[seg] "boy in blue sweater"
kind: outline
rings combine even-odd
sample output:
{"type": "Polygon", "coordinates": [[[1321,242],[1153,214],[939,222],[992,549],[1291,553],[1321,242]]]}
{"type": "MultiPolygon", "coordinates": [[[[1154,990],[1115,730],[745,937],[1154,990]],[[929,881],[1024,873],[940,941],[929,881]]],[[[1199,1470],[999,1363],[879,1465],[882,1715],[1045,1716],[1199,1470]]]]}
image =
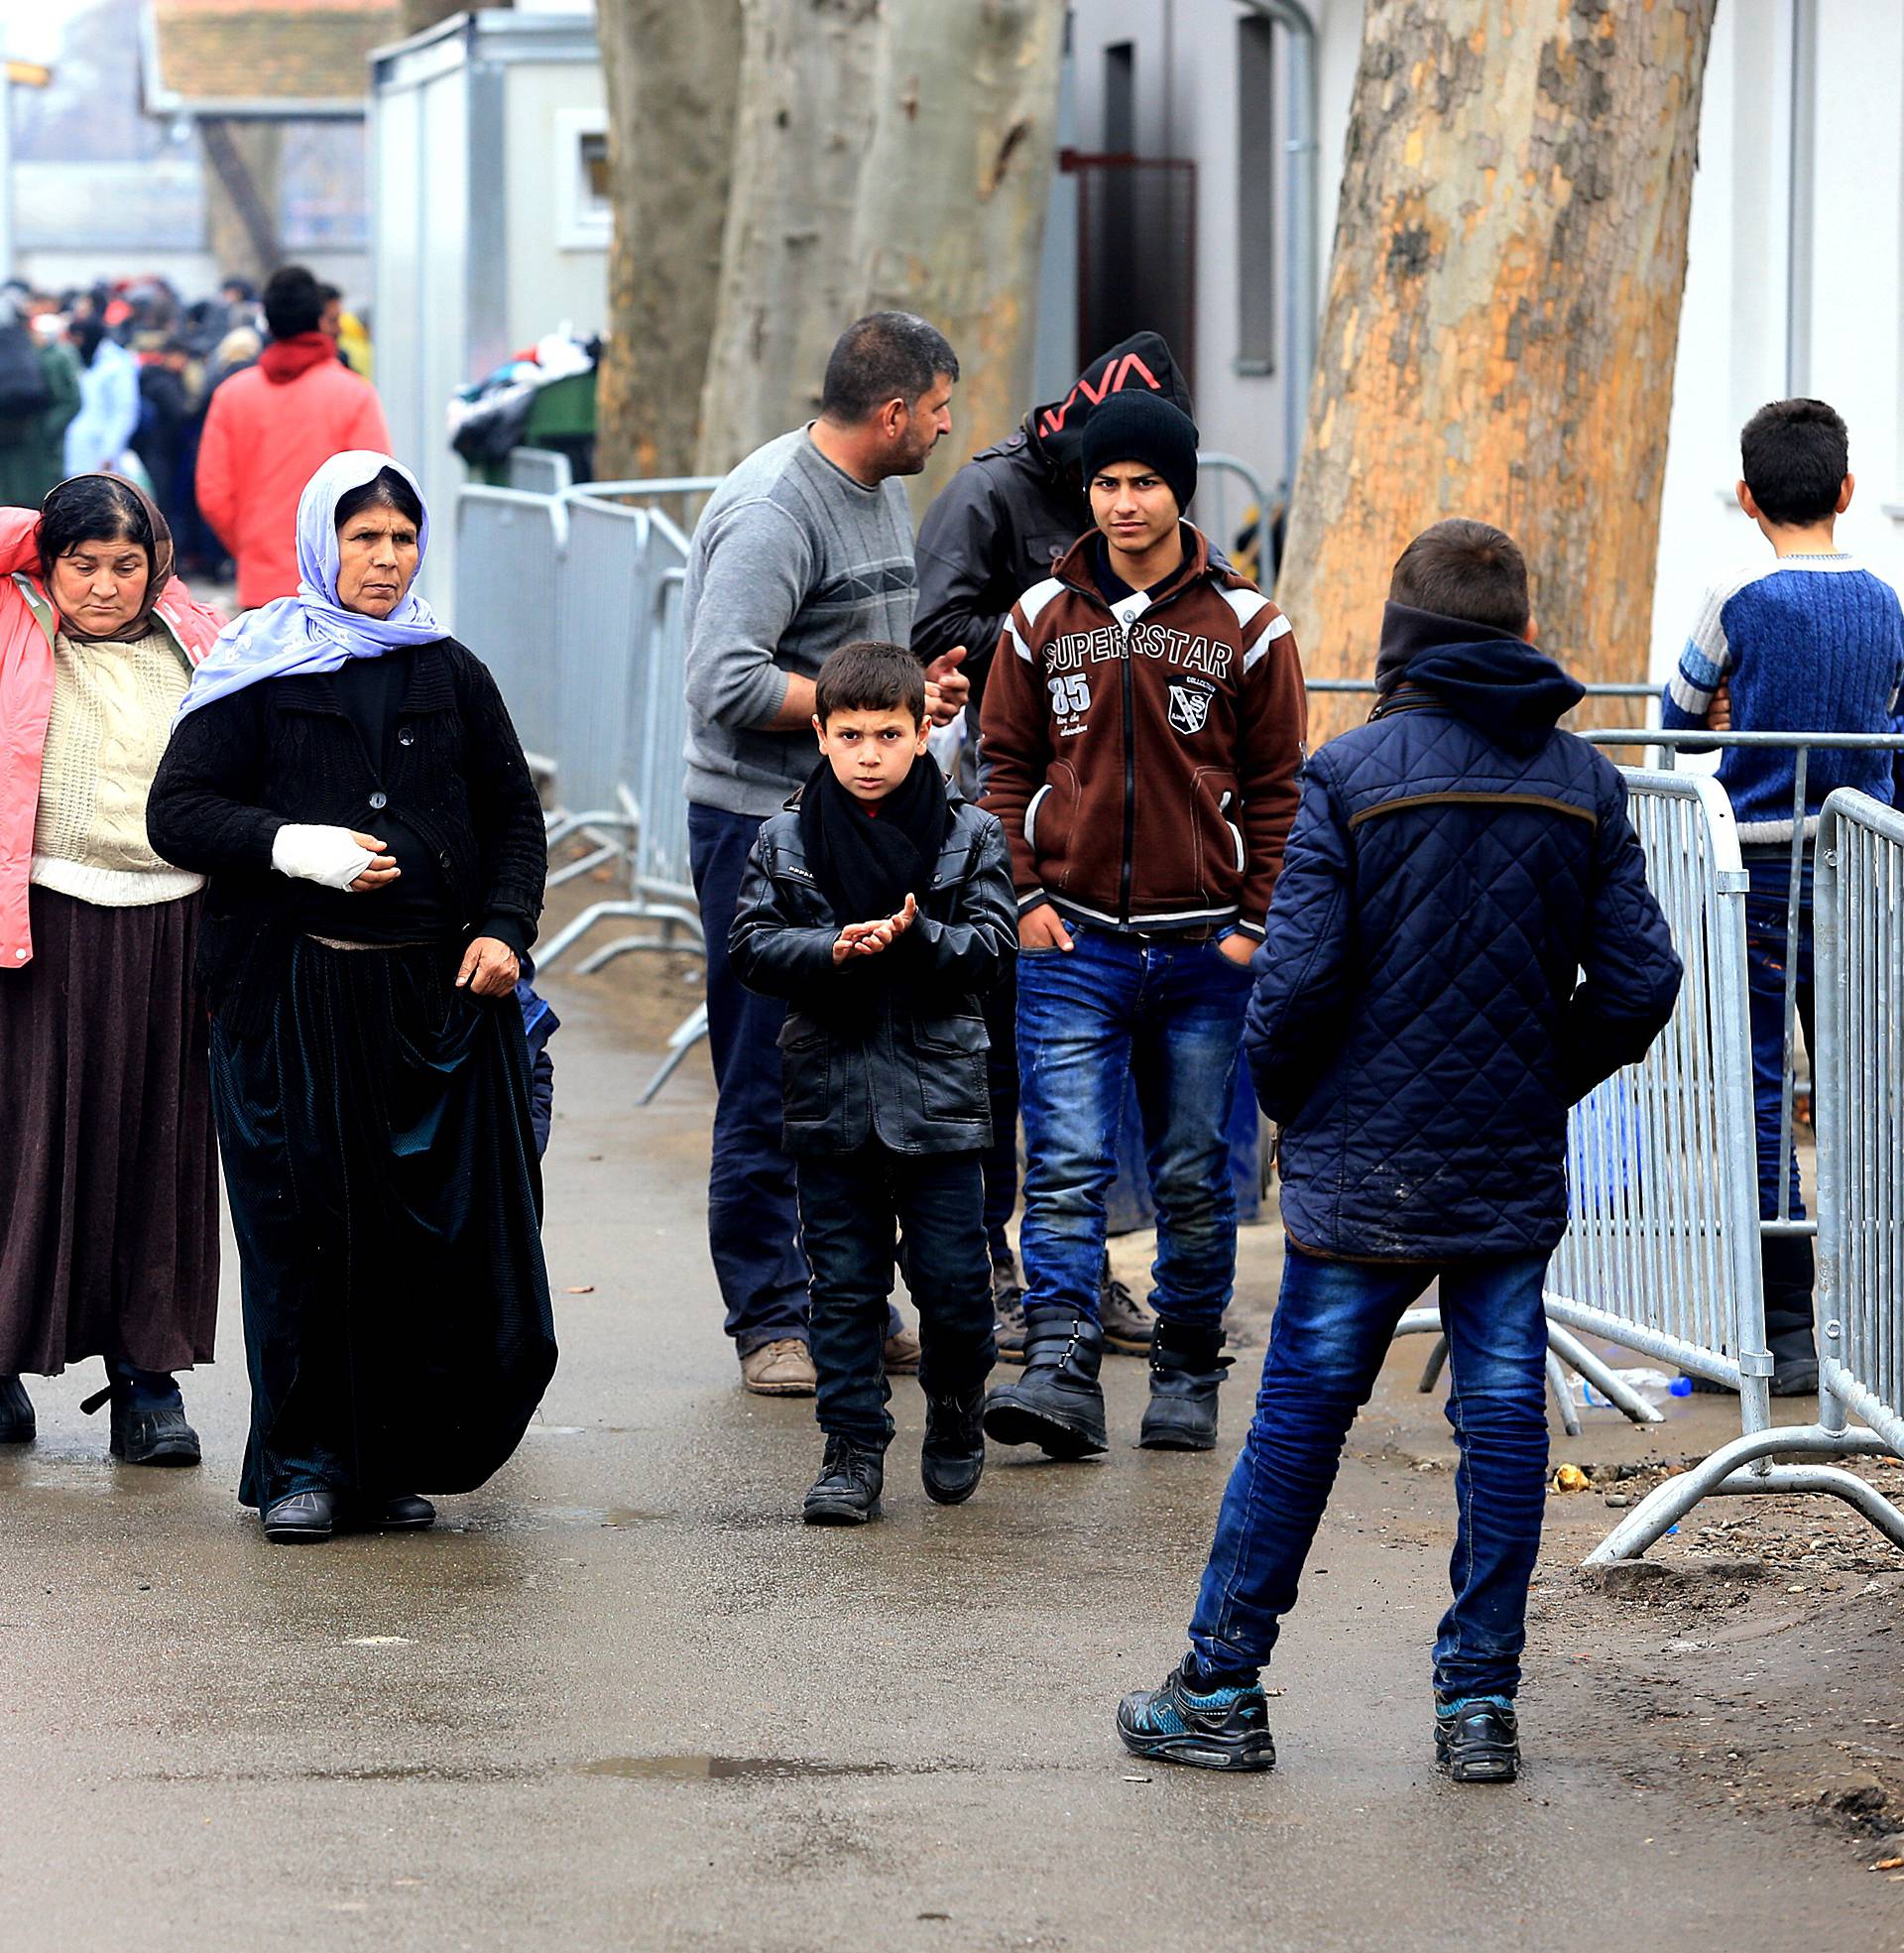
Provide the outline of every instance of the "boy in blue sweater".
{"type": "MultiPolygon", "coordinates": [[[[1835,546],[1835,523],[1853,495],[1845,423],[1822,400],[1792,399],[1763,406],[1742,428],[1738,503],[1773,547],[1774,558],[1711,588],[1663,699],[1662,725],[1675,730],[1728,725],[1740,731],[1891,732],[1904,668],[1904,619],[1896,590],[1835,546]]],[[[1796,951],[1787,947],[1794,834],[1795,749],[1728,748],[1718,772],[1733,806],[1748,877],[1747,933],[1760,1215],[1776,1218],[1784,1047],[1784,996],[1789,955],[1798,957],[1800,1015],[1808,1047],[1814,1047],[1811,863],[1805,862],[1796,951]]],[[[1766,1326],[1776,1395],[1808,1395],[1819,1382],[1813,1328],[1814,1250],[1804,1237],[1766,1237],[1762,1249],[1766,1326]]],[[[1807,769],[1805,835],[1812,838],[1825,797],[1838,787],[1852,787],[1891,804],[1893,756],[1888,750],[1812,752],[1807,769]]],[[[1789,1217],[1804,1218],[1795,1157],[1789,1168],[1789,1217]]]]}
{"type": "Polygon", "coordinates": [[[1298,810],[1257,955],[1245,1043],[1260,1105],[1276,1123],[1287,1257],[1254,1418],[1224,1498],[1183,1659],[1159,1689],[1127,1696],[1117,1716],[1123,1742],[1142,1757],[1225,1770],[1267,1770],[1275,1759],[1258,1672],[1269,1660],[1329,1495],[1351,1420],[1368,1397],[1400,1315],[1436,1282],[1455,1374],[1447,1409],[1460,1452],[1452,1595],[1433,1656],[1435,1754],[1457,1781],[1506,1781],[1518,1770],[1516,1692],[1547,1471],[1543,1273],[1567,1223],[1565,1157],[1568,1108],[1608,1074],[1640,1058],[1670,1016],[1682,975],[1626,810],[1622,777],[1605,756],[1555,724],[1582,697],[1582,686],[1534,648],[1525,562],[1511,539],[1487,524],[1436,523],[1401,553],[1383,619],[1372,720],[1322,747],[1304,766],[1298,810]]]}

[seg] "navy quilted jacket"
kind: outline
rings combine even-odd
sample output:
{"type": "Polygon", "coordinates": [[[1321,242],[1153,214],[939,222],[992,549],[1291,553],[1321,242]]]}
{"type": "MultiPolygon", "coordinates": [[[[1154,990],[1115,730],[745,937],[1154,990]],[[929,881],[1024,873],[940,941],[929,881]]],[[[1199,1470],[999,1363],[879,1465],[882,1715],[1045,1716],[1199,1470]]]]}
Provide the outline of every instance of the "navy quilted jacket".
{"type": "Polygon", "coordinates": [[[1386,1261],[1547,1254],[1566,1228],[1565,1132],[1568,1108],[1609,1073],[1641,1057],[1672,1013],[1682,970],[1649,885],[1617,770],[1594,748],[1555,725],[1582,690],[1555,663],[1505,634],[1390,604],[1379,669],[1388,687],[1370,722],[1326,745],[1306,764],[1299,810],[1257,957],[1246,1043],[1260,1103],[1278,1125],[1284,1224],[1293,1244],[1326,1256],[1386,1261]]]}

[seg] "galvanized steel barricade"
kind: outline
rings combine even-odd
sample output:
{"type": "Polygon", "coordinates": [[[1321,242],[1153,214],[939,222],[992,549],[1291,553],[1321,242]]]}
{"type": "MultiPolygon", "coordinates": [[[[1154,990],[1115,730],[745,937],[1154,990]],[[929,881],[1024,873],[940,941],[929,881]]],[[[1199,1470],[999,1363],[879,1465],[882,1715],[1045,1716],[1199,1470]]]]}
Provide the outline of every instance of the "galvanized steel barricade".
{"type": "Polygon", "coordinates": [[[533,767],[545,776],[559,762],[566,733],[556,656],[567,518],[561,502],[522,491],[467,484],[457,500],[454,615],[458,631],[495,676],[533,767]]]}
{"type": "Polygon", "coordinates": [[[567,455],[558,451],[532,447],[520,447],[511,450],[507,458],[508,486],[522,491],[549,496],[561,496],[573,487],[572,463],[567,455]]]}

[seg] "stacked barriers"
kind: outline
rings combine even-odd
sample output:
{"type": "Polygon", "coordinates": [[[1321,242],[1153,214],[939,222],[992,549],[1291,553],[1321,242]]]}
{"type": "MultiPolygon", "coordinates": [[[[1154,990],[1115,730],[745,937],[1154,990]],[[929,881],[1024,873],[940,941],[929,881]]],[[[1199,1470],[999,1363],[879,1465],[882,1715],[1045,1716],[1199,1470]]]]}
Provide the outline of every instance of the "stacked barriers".
{"type": "MultiPolygon", "coordinates": [[[[1851,1504],[1896,1544],[1904,1547],[1904,1514],[1865,1480],[1835,1465],[1772,1462],[1780,1457],[1904,1456],[1904,1083],[1896,1012],[1904,997],[1904,818],[1860,793],[1841,790],[1828,798],[1817,836],[1815,915],[1819,1018],[1814,1069],[1819,1144],[1820,1415],[1815,1423],[1772,1427],[1742,1391],[1742,1434],[1645,1498],[1589,1557],[1590,1564],[1636,1556],[1711,1494],[1832,1494],[1851,1504]],[[1866,1427],[1849,1423],[1853,1411],[1869,1420],[1866,1427]]],[[[1742,1182],[1756,1189],[1750,1160],[1742,1182]]]]}
{"type": "MultiPolygon", "coordinates": [[[[1819,1220],[1790,1219],[1785,1188],[1794,1146],[1795,981],[1787,985],[1778,1216],[1759,1219],[1742,906],[1746,883],[1728,803],[1714,780],[1671,771],[1627,773],[1633,816],[1688,978],[1673,1022],[1644,1061],[1603,1084],[1575,1113],[1570,1129],[1571,1226],[1554,1259],[1546,1297],[1550,1317],[1651,1355],[1739,1395],[1740,1435],[1649,1494],[1589,1556],[1589,1565],[1638,1556],[1710,1495],[1828,1494],[1844,1499],[1904,1546],[1904,1514],[1861,1477],[1829,1464],[1775,1460],[1904,1455],[1904,1074],[1893,1011],[1904,998],[1904,818],[1857,793],[1834,793],[1819,825],[1815,910],[1819,1032],[1813,1066],[1819,1141],[1819,1220]],[[1759,1245],[1762,1235],[1813,1231],[1821,1238],[1821,1414],[1814,1424],[1771,1423],[1759,1245]]],[[[1810,747],[1904,744],[1885,735],[1665,734],[1657,730],[1588,734],[1603,744],[1658,746],[1670,763],[1678,746],[1774,743],[1799,748],[1793,853],[1802,862],[1806,835],[1804,755],[1810,747]]]]}

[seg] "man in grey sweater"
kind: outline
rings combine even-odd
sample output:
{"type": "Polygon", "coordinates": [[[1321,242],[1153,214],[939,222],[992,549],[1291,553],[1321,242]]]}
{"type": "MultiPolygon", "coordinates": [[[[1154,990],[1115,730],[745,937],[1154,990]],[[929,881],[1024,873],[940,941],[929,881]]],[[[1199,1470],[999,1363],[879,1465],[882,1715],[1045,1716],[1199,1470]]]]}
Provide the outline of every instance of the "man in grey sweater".
{"type": "MultiPolygon", "coordinates": [[[[949,399],[960,368],[950,345],[933,326],[910,314],[881,311],[858,320],[840,337],[827,364],[819,420],[771,441],[739,464],[711,499],[697,530],[685,580],[688,815],[692,871],[706,936],[709,1037],[717,1087],[709,1196],[710,1249],[747,1388],[763,1395],[812,1395],[816,1379],[806,1340],[807,1268],[799,1246],[792,1164],[780,1148],[779,1035],[785,1007],[741,987],[726,956],[743,867],[765,817],[778,811],[814,770],[814,674],[836,647],[865,638],[909,644],[916,594],[911,518],[899,477],[920,472],[935,442],[951,429],[949,399]]],[[[928,709],[945,723],[966,701],[959,647],[928,668],[928,709]]]]}

